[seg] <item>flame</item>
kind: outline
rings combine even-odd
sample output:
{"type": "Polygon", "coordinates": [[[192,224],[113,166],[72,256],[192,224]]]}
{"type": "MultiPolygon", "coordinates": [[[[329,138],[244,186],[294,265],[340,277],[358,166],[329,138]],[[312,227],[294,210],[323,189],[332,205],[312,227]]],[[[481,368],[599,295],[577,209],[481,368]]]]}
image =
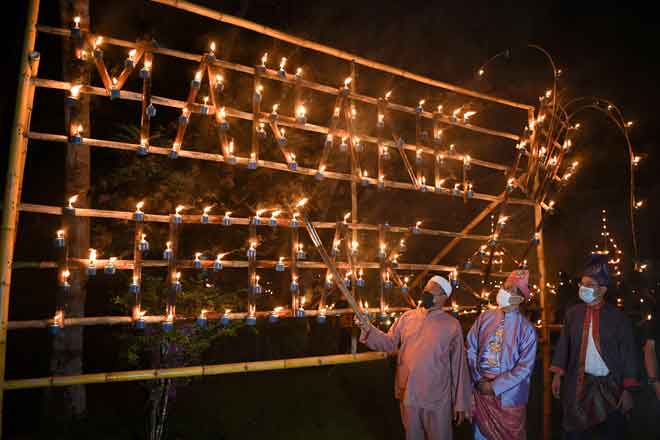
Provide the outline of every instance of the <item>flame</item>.
{"type": "Polygon", "coordinates": [[[136,49],[131,49],[129,52],[129,59],[133,60],[136,55],[137,51],[136,49]]]}
{"type": "Polygon", "coordinates": [[[231,309],[225,309],[225,310],[224,314],[227,315],[229,315],[231,313],[231,309]]]}
{"type": "Polygon", "coordinates": [[[181,273],[182,272],[175,272],[173,275],[173,277],[176,282],[180,281],[181,273]]]}
{"type": "Polygon", "coordinates": [[[210,44],[210,50],[211,52],[215,52],[216,48],[216,44],[213,40],[210,44]]]}
{"type": "Polygon", "coordinates": [[[423,99],[419,101],[418,105],[420,108],[425,104],[426,100],[424,99],[423,99]]]}
{"type": "Polygon", "coordinates": [[[266,209],[260,209],[256,211],[256,217],[260,217],[261,215],[262,214],[268,210],[266,209]]]}
{"type": "Polygon", "coordinates": [[[452,112],[452,114],[455,118],[459,114],[462,109],[462,107],[460,107],[456,109],[452,112]]]}
{"type": "Polygon", "coordinates": [[[142,235],[141,233],[141,239],[143,242],[146,238],[147,234],[143,233],[142,235]]]}
{"type": "Polygon", "coordinates": [[[392,90],[388,91],[385,95],[385,100],[389,100],[389,98],[390,98],[392,94],[392,90]]]}
{"type": "Polygon", "coordinates": [[[263,85],[258,85],[256,89],[257,93],[260,94],[263,92],[263,85]]]}
{"type": "Polygon", "coordinates": [[[117,261],[117,257],[110,257],[109,260],[109,264],[111,264],[117,261]]]}
{"type": "Polygon", "coordinates": [[[81,21],[81,17],[79,16],[75,16],[73,20],[76,27],[79,27],[81,21]]]}
{"type": "Polygon", "coordinates": [[[91,248],[89,250],[89,256],[90,264],[93,260],[94,262],[97,258],[97,252],[95,249],[91,248]]]}
{"type": "Polygon", "coordinates": [[[166,244],[166,249],[171,250],[172,241],[171,243],[171,241],[167,241],[166,244]]]}
{"type": "Polygon", "coordinates": [[[201,252],[196,252],[195,255],[195,260],[199,260],[199,259],[202,254],[201,252]]]}
{"type": "Polygon", "coordinates": [[[283,263],[284,261],[284,257],[280,256],[279,259],[279,263],[283,263]]]}
{"type": "Polygon", "coordinates": [[[138,284],[139,278],[139,276],[135,275],[133,277],[133,284],[138,284]]]}
{"type": "Polygon", "coordinates": [[[69,278],[70,274],[70,271],[68,269],[64,269],[62,273],[62,277],[65,281],[69,278]]]}
{"type": "Polygon", "coordinates": [[[216,260],[218,261],[222,261],[220,260],[225,256],[229,254],[229,252],[225,252],[227,253],[221,253],[217,254],[216,260]]]}
{"type": "Polygon", "coordinates": [[[468,119],[476,114],[476,111],[468,111],[463,114],[464,121],[465,120],[467,121],[468,119]]]}
{"type": "Polygon", "coordinates": [[[200,312],[199,318],[200,317],[202,319],[206,319],[206,316],[208,311],[206,309],[202,309],[200,312]]]}
{"type": "Polygon", "coordinates": [[[148,60],[145,60],[143,66],[145,70],[151,70],[152,65],[152,61],[148,60]]]}
{"type": "Polygon", "coordinates": [[[367,170],[363,170],[363,178],[367,178],[368,177],[368,173],[367,170]]]}
{"type": "Polygon", "coordinates": [[[219,111],[218,116],[221,120],[226,118],[226,110],[224,106],[222,107],[221,107],[219,111]]]}
{"type": "Polygon", "coordinates": [[[195,77],[194,77],[196,81],[201,81],[203,73],[202,71],[198,71],[195,73],[195,77]]]}
{"type": "Polygon", "coordinates": [[[480,76],[483,76],[485,74],[485,70],[482,68],[480,68],[478,72],[479,77],[480,76]]]}
{"type": "Polygon", "coordinates": [[[116,86],[118,82],[118,81],[116,77],[112,77],[112,82],[113,86],[116,86]]]}
{"type": "Polygon", "coordinates": [[[232,155],[234,151],[234,142],[232,139],[229,143],[228,147],[228,151],[229,155],[232,155]]]}
{"type": "Polygon", "coordinates": [[[302,68],[300,67],[299,66],[296,70],[296,76],[300,77],[301,75],[302,77],[302,68]]]}
{"type": "Polygon", "coordinates": [[[268,59],[268,54],[267,52],[265,53],[264,54],[261,59],[262,65],[266,66],[265,65],[268,59]]]}
{"type": "Polygon", "coordinates": [[[68,199],[69,207],[72,207],[74,202],[75,203],[78,199],[79,195],[76,194],[68,199]]]}
{"type": "Polygon", "coordinates": [[[300,298],[300,308],[302,308],[304,306],[306,299],[304,296],[300,298]]]}
{"type": "Polygon", "coordinates": [[[209,97],[208,96],[204,96],[206,97],[203,97],[203,101],[205,106],[209,103],[208,102],[209,97]]]}
{"type": "Polygon", "coordinates": [[[276,210],[271,213],[271,218],[273,218],[273,219],[277,217],[281,212],[280,210],[276,210]]]}
{"type": "Polygon", "coordinates": [[[216,82],[222,84],[224,80],[224,79],[223,75],[219,74],[218,73],[215,77],[216,82]]]}
{"type": "Polygon", "coordinates": [[[304,105],[300,105],[297,110],[297,116],[301,118],[306,116],[306,109],[304,105]]]}
{"type": "Polygon", "coordinates": [[[348,212],[344,215],[343,219],[344,223],[346,223],[351,215],[351,212],[348,212]]]}
{"type": "Polygon", "coordinates": [[[272,113],[277,113],[278,107],[279,109],[279,104],[274,104],[272,107],[272,113]]]}
{"type": "Polygon", "coordinates": [[[76,98],[79,96],[82,85],[78,84],[70,87],[70,93],[72,97],[76,98]]]}
{"type": "Polygon", "coordinates": [[[304,198],[297,202],[298,203],[294,206],[297,208],[304,206],[308,201],[308,199],[306,198],[304,198]]]}
{"type": "Polygon", "coordinates": [[[56,231],[56,234],[57,238],[63,238],[64,236],[65,231],[63,230],[60,230],[56,231]]]}
{"type": "Polygon", "coordinates": [[[416,227],[419,228],[421,226],[422,222],[423,221],[417,221],[416,223],[416,227]]]}
{"type": "Polygon", "coordinates": [[[212,209],[213,205],[209,205],[211,206],[207,206],[203,208],[203,214],[207,215],[210,211],[212,209]]]}
{"type": "Polygon", "coordinates": [[[272,313],[275,315],[276,315],[283,310],[283,307],[282,306],[278,306],[274,308],[272,313]]]}
{"type": "Polygon", "coordinates": [[[352,77],[347,77],[344,81],[344,87],[347,88],[348,88],[353,79],[352,77]]]}
{"type": "Polygon", "coordinates": [[[284,70],[287,60],[287,58],[285,57],[283,57],[280,62],[280,66],[279,64],[281,70],[284,70]]]}
{"type": "Polygon", "coordinates": [[[183,205],[178,205],[175,209],[175,213],[176,215],[180,215],[180,213],[184,208],[185,210],[185,206],[183,205]]]}

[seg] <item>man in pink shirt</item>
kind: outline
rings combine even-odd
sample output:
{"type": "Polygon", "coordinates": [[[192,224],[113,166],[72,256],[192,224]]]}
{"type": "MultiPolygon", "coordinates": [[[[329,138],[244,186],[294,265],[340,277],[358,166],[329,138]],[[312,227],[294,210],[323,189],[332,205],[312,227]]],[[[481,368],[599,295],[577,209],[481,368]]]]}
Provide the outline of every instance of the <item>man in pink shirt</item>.
{"type": "Polygon", "coordinates": [[[448,440],[452,438],[452,417],[459,424],[463,422],[466,412],[470,407],[471,388],[469,371],[467,365],[462,330],[459,322],[441,309],[452,293],[451,284],[443,277],[433,276],[424,288],[421,307],[404,313],[392,326],[387,334],[369,324],[363,324],[360,340],[371,349],[392,353],[399,351],[395,384],[395,396],[400,402],[401,416],[408,440],[448,440]]]}

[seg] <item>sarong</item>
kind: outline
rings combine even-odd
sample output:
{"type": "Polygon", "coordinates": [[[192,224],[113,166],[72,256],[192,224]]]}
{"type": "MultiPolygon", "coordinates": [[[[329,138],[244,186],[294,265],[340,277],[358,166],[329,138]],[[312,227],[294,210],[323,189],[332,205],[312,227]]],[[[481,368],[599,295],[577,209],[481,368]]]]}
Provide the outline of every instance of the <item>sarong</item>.
{"type": "Polygon", "coordinates": [[[621,388],[611,375],[601,377],[584,374],[584,378],[580,392],[575,399],[565,399],[564,404],[564,427],[566,431],[582,431],[599,424],[605,421],[610,413],[615,411],[621,394],[621,388]]]}
{"type": "Polygon", "coordinates": [[[474,422],[483,436],[490,440],[522,440],[526,439],[526,406],[524,405],[509,407],[503,407],[499,399],[493,395],[484,395],[475,390],[473,394],[474,398],[474,422]]]}

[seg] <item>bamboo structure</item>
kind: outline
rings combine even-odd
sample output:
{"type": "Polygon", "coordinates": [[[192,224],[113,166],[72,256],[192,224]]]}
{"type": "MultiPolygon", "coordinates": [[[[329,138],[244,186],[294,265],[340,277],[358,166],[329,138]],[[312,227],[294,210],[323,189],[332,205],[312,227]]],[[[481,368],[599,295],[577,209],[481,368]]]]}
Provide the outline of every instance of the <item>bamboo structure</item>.
{"type": "MultiPolygon", "coordinates": [[[[305,209],[300,209],[305,227],[322,261],[298,259],[299,225],[292,219],[278,218],[274,225],[262,225],[252,217],[232,217],[228,225],[220,215],[205,215],[205,223],[249,228],[250,249],[247,260],[221,260],[227,268],[248,269],[248,311],[230,314],[231,319],[266,317],[270,312],[256,311],[255,297],[259,292],[257,269],[274,269],[279,262],[256,257],[257,227],[273,226],[291,228],[291,257],[288,267],[294,281],[302,269],[323,269],[346,299],[351,309],[326,311],[324,295],[317,310],[303,310],[303,316],[354,314],[363,322],[372,313],[399,313],[408,307],[386,307],[386,281],[399,287],[404,284],[396,270],[420,271],[408,288],[415,288],[429,271],[458,272],[456,265],[439,264],[461,240],[489,242],[492,236],[471,233],[486,217],[498,208],[503,212],[507,205],[534,207],[538,233],[543,212],[535,199],[510,196],[508,192],[474,192],[468,171],[472,165],[516,179],[522,153],[518,151],[513,167],[457,153],[452,146],[444,149],[435,141],[442,125],[519,143],[528,142],[529,129],[522,135],[475,125],[464,118],[423,110],[421,101],[417,108],[391,102],[388,96],[378,98],[357,92],[357,65],[464,96],[526,111],[528,125],[533,126],[534,107],[442,82],[319,44],[181,0],[151,0],[246,29],[350,62],[351,78],[343,88],[311,81],[263,66],[247,66],[216,58],[213,51],[200,55],[161,47],[146,41],[133,42],[105,36],[104,43],[135,50],[116,81],[111,80],[102,57],[93,57],[103,86],[81,85],[79,93],[141,103],[139,144],[79,136],[81,146],[188,159],[276,171],[348,182],[351,189],[351,213],[344,222],[312,221],[305,209]],[[466,203],[487,201],[488,205],[459,232],[407,226],[359,223],[358,186],[424,192],[432,196],[459,198],[466,203]],[[333,96],[337,112],[326,126],[309,123],[304,118],[264,113],[261,103],[262,86],[272,80],[294,88],[295,109],[299,106],[302,89],[333,96]],[[151,95],[151,62],[160,55],[198,63],[200,77],[193,80],[186,101],[151,95]],[[219,153],[197,152],[190,146],[182,147],[190,115],[215,116],[219,127],[219,153]],[[430,263],[401,263],[396,260],[405,240],[413,235],[452,238],[430,263]],[[253,77],[250,111],[224,105],[222,97],[222,79],[215,75],[221,69],[253,77]],[[300,166],[287,143],[283,128],[326,136],[324,147],[314,167],[300,166]],[[157,105],[182,110],[172,147],[150,145],[150,118],[157,105]],[[350,252],[359,231],[370,231],[383,243],[388,235],[403,234],[398,244],[371,262],[350,252]],[[357,268],[379,272],[379,307],[367,309],[357,296],[357,268]],[[328,171],[326,164],[333,136],[347,138],[350,151],[350,172],[328,171]],[[251,122],[249,156],[235,155],[228,133],[228,118],[251,122]],[[395,116],[415,116],[415,144],[407,144],[392,125],[392,140],[385,140],[380,119],[391,120],[395,116]],[[355,102],[372,106],[380,114],[375,137],[358,129],[353,111],[355,102]],[[384,179],[384,157],[390,149],[398,151],[410,181],[384,179]],[[339,261],[328,253],[316,229],[335,229],[334,244],[340,236],[345,240],[346,261],[339,261]],[[269,127],[285,161],[272,161],[261,159],[260,130],[269,127]],[[440,161],[452,161],[462,166],[460,180],[453,189],[443,187],[440,161]],[[143,62],[141,92],[122,89],[139,62],[143,62]],[[370,177],[363,173],[364,157],[371,151],[378,155],[378,176],[370,177]],[[211,103],[195,101],[203,76],[208,75],[211,103]],[[423,124],[432,124],[434,141],[429,140],[423,124]],[[351,271],[350,290],[342,281],[351,271]],[[426,176],[433,173],[432,185],[426,185],[426,176]],[[410,151],[415,154],[414,166],[408,157],[410,151]]],[[[30,114],[35,88],[72,91],[72,83],[37,77],[38,57],[33,55],[36,31],[68,38],[72,32],[68,29],[36,25],[39,0],[30,0],[12,138],[3,216],[0,321],[0,406],[4,390],[96,383],[148,380],[342,364],[385,359],[385,353],[355,353],[351,354],[244,363],[22,379],[6,381],[4,372],[7,330],[43,328],[55,324],[53,319],[8,322],[9,289],[12,269],[54,269],[81,270],[93,264],[91,259],[66,258],[56,261],[14,262],[13,253],[19,212],[58,216],[67,215],[65,207],[22,203],[20,191],[28,140],[71,143],[71,135],[29,131],[30,114]]],[[[149,324],[173,322],[181,270],[213,267],[214,261],[177,259],[181,225],[201,223],[198,215],[144,213],[138,221],[133,212],[82,208],[75,208],[75,216],[136,222],[132,260],[111,260],[116,270],[131,270],[139,285],[143,269],[167,267],[167,308],[164,315],[145,316],[140,307],[140,296],[136,294],[133,316],[114,316],[62,318],[62,326],[125,325],[140,319],[149,324]],[[160,260],[144,260],[140,247],[144,223],[170,223],[171,258],[160,260]]],[[[291,288],[291,308],[279,312],[284,317],[296,317],[303,305],[300,290],[291,288]]],[[[498,243],[531,247],[532,239],[501,237],[498,243]]],[[[550,331],[545,289],[542,294],[544,336],[550,331]]],[[[538,260],[541,286],[546,285],[542,243],[538,260]]],[[[460,274],[483,275],[481,270],[466,268],[460,274]]],[[[401,290],[409,305],[416,305],[406,290],[401,290]]],[[[84,30],[86,41],[97,41],[94,35],[84,30]]],[[[94,265],[108,265],[110,260],[93,260],[94,265]]],[[[178,321],[192,320],[192,316],[179,316],[178,321]]],[[[494,273],[489,275],[503,277],[506,273],[494,273]]],[[[460,309],[472,314],[472,308],[460,309]]],[[[208,313],[213,320],[218,314],[208,313]]]]}
{"type": "Polygon", "coordinates": [[[5,377],[8,311],[11,285],[12,266],[19,212],[19,207],[27,150],[27,139],[26,134],[29,130],[30,121],[35,89],[31,79],[37,76],[39,60],[39,54],[34,52],[36,36],[36,26],[39,8],[39,0],[29,0],[27,11],[27,20],[24,33],[18,82],[18,87],[9,150],[8,168],[2,214],[2,227],[0,233],[0,372],[0,438],[2,434],[2,410],[6,386],[5,377]]]}

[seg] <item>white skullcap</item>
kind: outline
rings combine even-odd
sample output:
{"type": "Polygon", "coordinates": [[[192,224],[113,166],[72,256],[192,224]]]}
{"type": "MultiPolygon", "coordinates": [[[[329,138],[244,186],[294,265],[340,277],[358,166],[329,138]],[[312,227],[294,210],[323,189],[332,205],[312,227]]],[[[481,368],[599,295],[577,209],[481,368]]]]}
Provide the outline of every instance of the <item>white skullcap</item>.
{"type": "Polygon", "coordinates": [[[450,282],[445,278],[439,275],[435,275],[429,280],[427,284],[427,288],[431,289],[431,293],[436,294],[440,292],[434,292],[432,288],[434,286],[430,286],[431,283],[435,284],[441,288],[444,292],[443,293],[449,297],[452,292],[452,287],[450,282]]]}

